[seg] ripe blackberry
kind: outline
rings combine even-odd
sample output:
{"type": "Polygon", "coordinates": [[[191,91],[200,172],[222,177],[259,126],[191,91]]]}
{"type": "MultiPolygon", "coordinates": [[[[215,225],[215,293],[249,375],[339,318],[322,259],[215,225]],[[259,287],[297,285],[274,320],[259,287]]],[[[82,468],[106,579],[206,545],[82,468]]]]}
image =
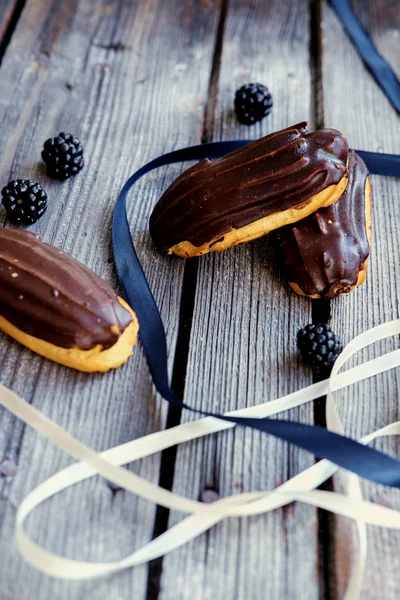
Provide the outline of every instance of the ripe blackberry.
{"type": "Polygon", "coordinates": [[[84,167],[83,152],[83,148],[79,139],[68,133],[61,132],[58,137],[48,139],[44,144],[44,148],[42,152],[42,160],[46,163],[49,174],[57,179],[64,180],[77,174],[84,167]]]}
{"type": "Polygon", "coordinates": [[[30,225],[36,222],[45,212],[47,208],[47,194],[37,182],[33,180],[16,179],[9,182],[7,186],[2,189],[2,202],[6,211],[7,215],[11,222],[15,224],[30,225]]]}
{"type": "Polygon", "coordinates": [[[249,125],[261,120],[270,113],[273,105],[272,97],[267,87],[258,83],[251,83],[244,85],[236,91],[234,104],[237,117],[241,123],[249,125]]]}
{"type": "Polygon", "coordinates": [[[342,352],[343,347],[338,337],[333,332],[329,324],[322,323],[310,324],[298,332],[297,339],[297,344],[303,359],[307,363],[316,367],[320,373],[329,372],[338,356],[342,352]]]}

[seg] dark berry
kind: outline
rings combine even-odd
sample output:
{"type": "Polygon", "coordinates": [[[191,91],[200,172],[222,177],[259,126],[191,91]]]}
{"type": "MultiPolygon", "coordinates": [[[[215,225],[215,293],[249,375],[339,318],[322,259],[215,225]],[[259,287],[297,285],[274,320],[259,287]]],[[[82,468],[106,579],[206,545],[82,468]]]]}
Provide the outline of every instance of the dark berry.
{"type": "Polygon", "coordinates": [[[333,332],[329,324],[325,323],[309,324],[298,332],[297,341],[298,347],[303,359],[306,363],[316,367],[319,373],[324,374],[328,373],[337,358],[342,351],[343,347],[338,337],[333,332]]]}
{"type": "Polygon", "coordinates": [[[61,132],[58,137],[48,139],[44,144],[44,148],[42,152],[42,160],[46,163],[49,174],[57,179],[64,180],[77,174],[84,167],[83,148],[79,139],[68,133],[61,132]]]}
{"type": "Polygon", "coordinates": [[[17,179],[9,182],[7,186],[2,189],[2,203],[11,222],[15,224],[30,225],[36,222],[45,212],[47,208],[47,194],[35,180],[27,180],[17,179]]]}
{"type": "Polygon", "coordinates": [[[258,83],[251,83],[244,85],[236,91],[234,104],[237,117],[240,122],[244,124],[250,125],[261,120],[270,113],[273,105],[272,97],[267,87],[258,83]]]}

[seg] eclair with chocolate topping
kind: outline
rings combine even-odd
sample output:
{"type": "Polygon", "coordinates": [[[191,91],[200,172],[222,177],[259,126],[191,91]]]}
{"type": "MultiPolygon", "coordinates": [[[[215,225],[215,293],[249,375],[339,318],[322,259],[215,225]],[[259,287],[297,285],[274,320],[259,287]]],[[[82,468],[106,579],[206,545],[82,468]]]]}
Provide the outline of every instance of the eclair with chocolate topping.
{"type": "Polygon", "coordinates": [[[372,219],[371,203],[372,197],[368,170],[361,158],[352,150],[349,159],[349,182],[343,195],[336,203],[326,208],[320,209],[310,216],[294,224],[282,228],[276,233],[281,246],[288,281],[296,293],[314,298],[325,298],[330,299],[350,291],[364,282],[367,270],[367,262],[370,250],[372,219]]]}
{"type": "Polygon", "coordinates": [[[211,251],[219,251],[255,239],[283,226],[300,220],[322,207],[334,203],[343,193],[347,184],[348,143],[338,130],[328,129],[312,132],[307,129],[307,122],[303,122],[250,143],[218,160],[212,162],[205,159],[186,171],[172,183],[156,205],[150,218],[150,232],[155,245],[161,250],[176,254],[184,258],[201,255],[211,251]]]}
{"type": "Polygon", "coordinates": [[[40,241],[35,234],[22,230],[0,229],[0,329],[33,351],[49,359],[77,370],[89,372],[104,372],[122,365],[128,359],[137,340],[138,324],[135,313],[115,292],[110,285],[83,265],[59,249],[40,241]]]}

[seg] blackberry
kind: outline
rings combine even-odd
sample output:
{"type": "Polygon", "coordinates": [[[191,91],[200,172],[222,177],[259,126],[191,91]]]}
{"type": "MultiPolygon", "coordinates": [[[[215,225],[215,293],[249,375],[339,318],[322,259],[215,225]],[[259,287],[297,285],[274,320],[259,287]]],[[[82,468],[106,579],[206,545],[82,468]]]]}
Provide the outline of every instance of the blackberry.
{"type": "Polygon", "coordinates": [[[316,367],[319,373],[325,373],[329,372],[338,356],[342,352],[343,347],[338,337],[333,332],[329,324],[322,323],[310,324],[298,332],[297,339],[297,344],[303,359],[306,363],[316,367]]]}
{"type": "Polygon", "coordinates": [[[270,113],[273,105],[272,97],[267,87],[258,83],[251,83],[244,85],[236,91],[234,104],[237,117],[240,122],[244,124],[250,125],[261,120],[270,113]]]}
{"type": "Polygon", "coordinates": [[[30,225],[34,223],[43,216],[47,208],[47,194],[37,182],[33,180],[16,179],[9,182],[7,186],[2,189],[2,203],[11,222],[15,224],[30,225]]]}
{"type": "Polygon", "coordinates": [[[58,137],[48,139],[44,144],[44,148],[41,155],[43,160],[47,166],[48,173],[52,176],[58,179],[63,180],[75,175],[84,167],[83,152],[83,148],[79,139],[68,133],[61,132],[58,137]]]}

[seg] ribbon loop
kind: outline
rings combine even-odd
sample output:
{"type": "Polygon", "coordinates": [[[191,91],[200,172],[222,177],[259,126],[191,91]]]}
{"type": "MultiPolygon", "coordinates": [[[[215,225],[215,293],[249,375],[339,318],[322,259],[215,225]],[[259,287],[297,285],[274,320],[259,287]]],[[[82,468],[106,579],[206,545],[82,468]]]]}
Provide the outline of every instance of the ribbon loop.
{"type": "MultiPolygon", "coordinates": [[[[78,441],[11,391],[0,385],[0,404],[80,461],[57,473],[41,484],[26,497],[18,508],[16,519],[16,539],[19,551],[30,564],[48,575],[71,580],[88,579],[104,576],[159,557],[183,545],[226,517],[254,515],[273,510],[297,500],[343,515],[356,521],[360,545],[358,558],[351,574],[345,600],[359,598],[364,573],[367,545],[365,523],[400,529],[400,512],[363,500],[356,475],[348,471],[378,482],[400,487],[400,461],[364,445],[379,437],[400,434],[400,421],[386,426],[357,442],[342,435],[344,430],[334,405],[333,392],[400,365],[400,348],[343,372],[339,372],[351,356],[368,345],[400,333],[400,319],[371,329],[355,338],[344,350],[337,361],[329,379],[275,400],[222,415],[198,411],[204,418],[146,436],[98,454],[78,441]],[[324,459],[273,490],[245,493],[225,498],[209,505],[180,496],[147,481],[121,466],[172,446],[237,426],[248,426],[296,444],[324,459]],[[42,502],[65,489],[98,473],[129,491],[157,504],[191,514],[187,518],[121,561],[109,563],[95,563],[71,560],[57,555],[41,547],[31,540],[24,530],[25,519],[42,502]],[[309,425],[269,418],[279,413],[311,401],[327,393],[327,422],[332,431],[309,425]],[[316,490],[319,485],[338,471],[339,467],[348,470],[339,472],[345,481],[346,495],[316,490]]],[[[130,233],[126,213],[126,198],[133,184],[151,170],[170,163],[207,157],[215,158],[242,145],[247,141],[222,142],[183,149],[158,158],[141,168],[126,183],[117,201],[113,221],[113,244],[118,275],[125,293],[141,324],[141,339],[155,387],[170,403],[192,411],[169,387],[167,365],[167,344],[161,317],[139,261],[130,233]]],[[[399,157],[369,153],[363,157],[373,172],[388,172],[392,175],[399,174],[399,157]]]]}
{"type": "MultiPolygon", "coordinates": [[[[171,388],[168,381],[167,358],[167,344],[162,319],[137,255],[130,232],[127,218],[126,205],[128,195],[135,183],[150,171],[170,163],[221,157],[227,153],[244,145],[247,141],[219,142],[189,147],[172,152],[154,159],[131,176],[124,186],[117,200],[114,212],[112,228],[112,242],[116,269],[122,287],[129,303],[136,313],[140,324],[140,337],[155,387],[158,391],[170,404],[193,411],[200,415],[213,417],[261,431],[296,445],[320,458],[326,458],[341,467],[371,481],[400,489],[400,461],[377,450],[366,447],[356,441],[337,433],[320,427],[280,420],[267,417],[261,418],[235,417],[194,409],[182,401],[171,388]]],[[[363,153],[372,172],[386,170],[394,174],[399,174],[400,161],[393,160],[393,155],[378,155],[374,153],[363,153]]]]}

